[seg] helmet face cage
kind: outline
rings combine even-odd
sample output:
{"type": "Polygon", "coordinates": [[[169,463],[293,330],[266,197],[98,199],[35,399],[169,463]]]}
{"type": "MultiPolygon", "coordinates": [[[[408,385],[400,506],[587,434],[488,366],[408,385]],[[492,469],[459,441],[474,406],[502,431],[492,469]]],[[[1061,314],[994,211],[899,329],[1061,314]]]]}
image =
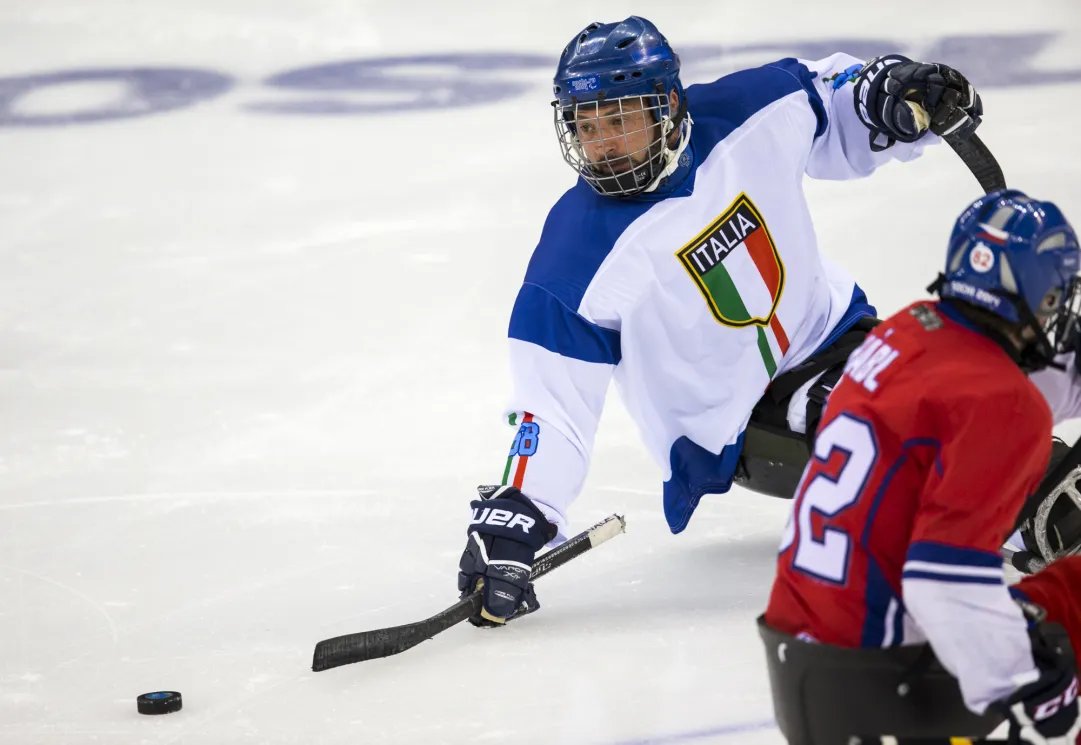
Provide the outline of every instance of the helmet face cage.
{"type": "Polygon", "coordinates": [[[1035,248],[1036,260],[1047,259],[1054,255],[1050,285],[1038,299],[1031,296],[1019,316],[1037,331],[1037,345],[1042,347],[1042,352],[1050,358],[1063,353],[1074,347],[1079,314],[1081,310],[1081,282],[1075,272],[1077,267],[1077,243],[1072,230],[1060,230],[1041,237],[1035,248]]]}
{"type": "Polygon", "coordinates": [[[1014,310],[1018,318],[1017,327],[1031,330],[1027,342],[1021,351],[1022,367],[1029,373],[1054,364],[1055,356],[1074,350],[1078,325],[1078,315],[1081,310],[1081,278],[1074,276],[1059,285],[1050,288],[1042,297],[1037,308],[1033,309],[1020,294],[998,290],[993,293],[1004,299],[1014,310]]]}
{"type": "Polygon", "coordinates": [[[668,138],[674,128],[668,98],[660,92],[656,95],[633,95],[565,105],[553,101],[555,130],[564,159],[597,193],[612,196],[631,196],[642,192],[651,185],[665,167],[664,155],[668,138]]]}
{"type": "Polygon", "coordinates": [[[1078,326],[1078,318],[1081,311],[1081,278],[1074,276],[1067,283],[1065,289],[1056,287],[1046,294],[1040,309],[1036,311],[1037,320],[1041,322],[1046,337],[1054,353],[1061,354],[1073,348],[1078,326]]]}

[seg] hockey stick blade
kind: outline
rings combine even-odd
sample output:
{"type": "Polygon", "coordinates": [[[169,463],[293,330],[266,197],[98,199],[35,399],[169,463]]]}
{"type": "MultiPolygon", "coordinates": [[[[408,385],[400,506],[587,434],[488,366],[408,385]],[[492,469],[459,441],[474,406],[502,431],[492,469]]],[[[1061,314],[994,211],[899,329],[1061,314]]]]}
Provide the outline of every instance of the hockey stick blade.
{"type": "MultiPolygon", "coordinates": [[[[423,621],[400,626],[344,635],[318,642],[314,651],[312,669],[317,672],[345,665],[399,654],[466,620],[480,609],[481,593],[476,591],[445,610],[423,621]]],[[[612,515],[601,522],[542,555],[534,561],[530,580],[535,580],[625,531],[625,522],[622,516],[612,515]]]]}
{"type": "Polygon", "coordinates": [[[943,138],[957,154],[976,178],[985,193],[1006,189],[1006,182],[1002,169],[989,149],[977,135],[973,134],[965,138],[954,135],[947,135],[943,138]]]}

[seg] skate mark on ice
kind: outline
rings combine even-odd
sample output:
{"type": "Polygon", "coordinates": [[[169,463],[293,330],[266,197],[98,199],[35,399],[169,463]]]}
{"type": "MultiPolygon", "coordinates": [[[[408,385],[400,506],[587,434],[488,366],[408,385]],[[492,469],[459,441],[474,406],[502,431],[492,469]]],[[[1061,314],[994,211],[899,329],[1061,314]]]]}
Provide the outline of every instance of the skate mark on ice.
{"type": "Polygon", "coordinates": [[[0,570],[6,570],[32,578],[44,583],[52,585],[68,592],[83,600],[94,608],[107,622],[111,635],[114,644],[118,642],[118,634],[115,622],[104,606],[78,590],[54,579],[17,567],[5,564],[0,564],[0,570]]]}
{"type": "Polygon", "coordinates": [[[623,740],[610,744],[614,745],[671,745],[715,738],[722,738],[734,735],[768,730],[777,728],[774,719],[752,722],[736,723],[707,729],[641,739],[623,740]]]}

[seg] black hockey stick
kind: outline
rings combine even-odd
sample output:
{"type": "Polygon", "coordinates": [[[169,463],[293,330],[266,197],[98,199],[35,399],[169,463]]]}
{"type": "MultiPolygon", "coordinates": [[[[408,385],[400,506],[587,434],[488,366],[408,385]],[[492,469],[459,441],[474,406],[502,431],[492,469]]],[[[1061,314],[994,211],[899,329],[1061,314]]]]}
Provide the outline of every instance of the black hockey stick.
{"type": "MultiPolygon", "coordinates": [[[[943,139],[956,153],[976,178],[984,192],[989,193],[1007,188],[1005,177],[996,159],[982,140],[975,133],[965,136],[954,133],[944,135],[943,139]]],[[[931,123],[930,114],[918,103],[907,101],[920,128],[928,128],[931,123]]]]}
{"type": "Polygon", "coordinates": [[[1006,181],[1002,170],[994,156],[987,147],[977,135],[971,134],[966,139],[955,134],[942,137],[956,153],[976,178],[985,193],[989,193],[1006,188],[1006,181]]]}
{"type": "MultiPolygon", "coordinates": [[[[317,672],[353,663],[399,654],[466,620],[480,609],[481,595],[479,589],[447,609],[423,621],[400,626],[344,635],[318,642],[314,652],[312,669],[317,672]]],[[[535,580],[625,531],[625,521],[620,515],[611,515],[603,521],[538,557],[533,564],[531,580],[535,580]]]]}

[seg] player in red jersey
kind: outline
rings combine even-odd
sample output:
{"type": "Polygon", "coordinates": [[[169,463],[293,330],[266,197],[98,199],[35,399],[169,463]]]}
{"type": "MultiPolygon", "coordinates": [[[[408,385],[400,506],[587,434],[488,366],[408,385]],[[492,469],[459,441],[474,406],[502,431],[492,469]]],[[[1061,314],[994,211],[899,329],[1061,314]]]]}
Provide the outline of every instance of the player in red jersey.
{"type": "MultiPolygon", "coordinates": [[[[1012,190],[981,197],[960,216],[951,235],[945,273],[933,286],[942,300],[916,303],[879,325],[850,359],[827,404],[782,543],[777,576],[760,629],[766,643],[778,722],[791,745],[840,745],[853,736],[982,736],[1007,717],[1030,743],[1073,742],[1078,719],[1076,666],[1071,654],[1058,654],[1062,640],[1030,632],[1026,617],[1004,582],[1000,547],[1013,529],[1019,510],[1043,479],[1051,448],[1052,413],[1047,399],[1027,376],[1060,360],[1076,323],[1077,274],[1081,257],[1076,234],[1056,207],[1012,190]]],[[[1078,625],[1079,603],[1055,589],[1081,573],[1072,561],[1027,581],[1030,599],[1052,606],[1052,617],[1078,625]]],[[[1073,382],[1074,370],[1052,372],[1073,382]]]]}
{"type": "Polygon", "coordinates": [[[1047,620],[1062,625],[1067,632],[1076,655],[1081,652],[1081,556],[1073,555],[1057,561],[1038,573],[1024,578],[1014,588],[1015,594],[1045,610],[1047,615],[1047,620]]]}

